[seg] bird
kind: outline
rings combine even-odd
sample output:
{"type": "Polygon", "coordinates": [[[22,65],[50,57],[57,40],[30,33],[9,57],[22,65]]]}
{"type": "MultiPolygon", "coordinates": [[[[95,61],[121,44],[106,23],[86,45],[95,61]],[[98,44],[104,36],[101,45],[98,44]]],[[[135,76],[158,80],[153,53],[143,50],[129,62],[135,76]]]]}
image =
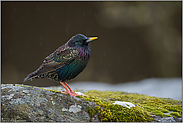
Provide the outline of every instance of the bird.
{"type": "Polygon", "coordinates": [[[87,64],[91,55],[91,51],[90,48],[89,43],[99,38],[97,37],[86,37],[85,35],[81,34],[75,34],[77,35],[71,37],[65,44],[61,46],[48,56],[44,59],[42,64],[38,69],[31,73],[25,78],[23,82],[30,80],[32,81],[33,79],[38,78],[47,78],[58,82],[64,87],[66,91],[60,93],[67,94],[68,94],[75,97],[76,96],[80,96],[80,95],[74,92],[71,88],[66,82],[74,78],[83,71],[87,64]]]}

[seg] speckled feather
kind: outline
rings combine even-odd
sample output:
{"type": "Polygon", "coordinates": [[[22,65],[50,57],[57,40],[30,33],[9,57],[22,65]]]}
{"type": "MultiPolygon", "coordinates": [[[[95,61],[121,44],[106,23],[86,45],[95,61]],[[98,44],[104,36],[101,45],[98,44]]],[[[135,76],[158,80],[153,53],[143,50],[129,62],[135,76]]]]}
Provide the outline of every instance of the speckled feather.
{"type": "Polygon", "coordinates": [[[24,80],[24,82],[31,79],[38,78],[42,78],[46,77],[53,80],[58,81],[67,81],[76,77],[79,73],[83,71],[87,64],[91,53],[89,45],[89,42],[85,42],[89,39],[87,37],[81,34],[77,34],[77,35],[72,37],[67,43],[61,46],[51,54],[45,58],[41,66],[35,71],[29,74],[24,80]]]}

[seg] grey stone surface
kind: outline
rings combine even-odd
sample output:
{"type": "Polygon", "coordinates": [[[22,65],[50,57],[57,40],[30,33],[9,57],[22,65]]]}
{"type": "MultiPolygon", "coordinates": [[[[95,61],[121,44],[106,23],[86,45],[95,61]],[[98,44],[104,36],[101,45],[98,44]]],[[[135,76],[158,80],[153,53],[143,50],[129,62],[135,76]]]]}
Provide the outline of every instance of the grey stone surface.
{"type": "Polygon", "coordinates": [[[156,121],[153,122],[182,122],[182,118],[174,117],[176,118],[170,117],[164,117],[153,115],[152,114],[153,119],[154,117],[156,121]]]}
{"type": "Polygon", "coordinates": [[[1,121],[4,122],[8,122],[12,121],[15,122],[47,122],[80,122],[99,121],[97,117],[90,117],[88,113],[87,112],[87,106],[92,107],[96,105],[90,102],[84,101],[81,100],[81,99],[67,95],[52,92],[45,90],[39,89],[35,87],[28,87],[14,86],[11,84],[2,84],[1,87],[1,121]]]}
{"type": "MultiPolygon", "coordinates": [[[[23,87],[19,85],[14,86],[11,84],[1,84],[1,121],[4,122],[99,122],[99,118],[98,118],[97,114],[91,117],[87,112],[87,107],[93,108],[93,107],[97,105],[91,102],[85,101],[84,101],[79,98],[59,93],[57,93],[45,90],[30,86],[23,87]]],[[[182,118],[175,117],[164,117],[152,115],[152,117],[157,121],[152,121],[155,122],[182,122],[182,118]]]]}

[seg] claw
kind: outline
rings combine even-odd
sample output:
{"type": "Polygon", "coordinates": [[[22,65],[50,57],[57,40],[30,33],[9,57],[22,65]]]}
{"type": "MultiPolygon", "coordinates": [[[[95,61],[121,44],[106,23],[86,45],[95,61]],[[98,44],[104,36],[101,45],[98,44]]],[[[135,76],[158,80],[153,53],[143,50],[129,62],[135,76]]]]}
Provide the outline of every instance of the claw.
{"type": "Polygon", "coordinates": [[[66,91],[65,92],[60,92],[64,94],[68,94],[75,97],[75,96],[82,96],[76,93],[69,86],[66,82],[60,82],[63,86],[65,88],[66,91]],[[68,89],[70,89],[68,90],[68,89]],[[69,91],[69,90],[71,90],[69,91]],[[67,86],[67,87],[66,86],[67,86]]]}
{"type": "Polygon", "coordinates": [[[66,91],[65,92],[61,92],[61,93],[66,94],[68,94],[75,97],[76,96],[82,96],[78,94],[74,92],[75,93],[68,91],[70,92],[66,91]]]}

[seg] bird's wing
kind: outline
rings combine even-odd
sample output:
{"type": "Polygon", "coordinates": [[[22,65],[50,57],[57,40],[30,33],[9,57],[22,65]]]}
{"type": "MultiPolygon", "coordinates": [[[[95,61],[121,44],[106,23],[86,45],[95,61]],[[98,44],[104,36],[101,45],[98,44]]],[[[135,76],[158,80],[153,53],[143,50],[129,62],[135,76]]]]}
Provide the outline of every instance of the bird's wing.
{"type": "Polygon", "coordinates": [[[58,49],[53,53],[48,56],[44,59],[43,63],[37,71],[36,70],[37,75],[39,75],[45,73],[46,73],[55,69],[57,69],[61,67],[70,63],[77,58],[79,53],[77,49],[69,48],[67,48],[62,50],[58,49]]]}

